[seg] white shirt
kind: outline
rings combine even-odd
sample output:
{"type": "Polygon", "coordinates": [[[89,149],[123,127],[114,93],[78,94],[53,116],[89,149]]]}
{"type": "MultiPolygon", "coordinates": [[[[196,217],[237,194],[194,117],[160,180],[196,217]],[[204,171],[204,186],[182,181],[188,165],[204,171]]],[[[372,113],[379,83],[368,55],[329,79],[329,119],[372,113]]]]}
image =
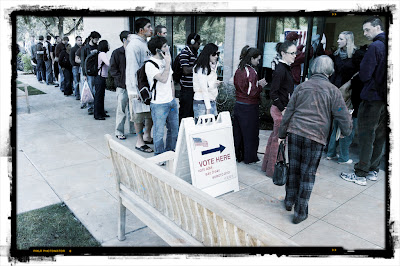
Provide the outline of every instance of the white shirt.
{"type": "Polygon", "coordinates": [[[218,89],[216,84],[217,80],[216,68],[215,70],[211,69],[211,74],[207,75],[203,73],[203,69],[201,68],[198,69],[197,72],[194,71],[195,67],[193,69],[193,89],[195,93],[194,96],[194,100],[204,100],[205,106],[206,104],[206,109],[211,109],[211,106],[210,101],[215,101],[218,95],[218,89]]]}
{"type": "MultiPolygon", "coordinates": [[[[173,71],[170,65],[170,70],[167,82],[163,83],[157,80],[155,91],[156,90],[155,94],[153,90],[153,97],[151,103],[156,104],[162,104],[171,102],[173,100],[172,89],[172,75],[173,71]],[[156,94],[156,99],[153,98],[156,94]]],[[[145,68],[146,73],[150,88],[152,88],[154,83],[154,76],[160,73],[163,73],[165,68],[165,61],[163,58],[162,60],[152,57],[149,59],[153,61],[159,66],[158,70],[155,65],[150,62],[146,63],[145,68]]]]}

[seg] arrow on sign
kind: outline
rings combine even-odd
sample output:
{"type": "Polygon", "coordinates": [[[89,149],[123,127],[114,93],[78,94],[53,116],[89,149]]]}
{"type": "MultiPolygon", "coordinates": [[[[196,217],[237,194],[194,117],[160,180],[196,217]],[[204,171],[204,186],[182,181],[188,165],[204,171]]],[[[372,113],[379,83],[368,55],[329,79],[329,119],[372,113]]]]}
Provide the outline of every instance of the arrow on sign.
{"type": "Polygon", "coordinates": [[[221,145],[217,148],[207,150],[203,151],[202,150],[202,155],[204,155],[220,151],[221,154],[222,152],[226,147],[224,147],[224,146],[220,144],[221,145]]]}

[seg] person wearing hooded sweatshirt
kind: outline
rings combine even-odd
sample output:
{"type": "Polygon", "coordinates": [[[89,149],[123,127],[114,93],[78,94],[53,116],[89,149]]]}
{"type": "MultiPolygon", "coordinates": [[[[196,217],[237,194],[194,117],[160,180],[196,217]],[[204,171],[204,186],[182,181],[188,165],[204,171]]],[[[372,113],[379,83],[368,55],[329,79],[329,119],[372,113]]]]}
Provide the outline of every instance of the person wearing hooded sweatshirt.
{"type": "Polygon", "coordinates": [[[153,30],[149,19],[145,18],[140,18],[135,21],[135,30],[136,34],[133,34],[128,37],[129,43],[126,47],[125,51],[126,61],[126,88],[128,93],[131,121],[133,121],[137,135],[137,141],[135,147],[138,150],[148,153],[152,153],[154,151],[146,144],[151,144],[154,142],[151,138],[151,131],[153,123],[150,111],[150,106],[143,103],[138,99],[137,76],[137,72],[151,56],[150,52],[147,45],[147,38],[152,36],[153,30]],[[145,125],[145,131],[143,131],[145,125]]]}

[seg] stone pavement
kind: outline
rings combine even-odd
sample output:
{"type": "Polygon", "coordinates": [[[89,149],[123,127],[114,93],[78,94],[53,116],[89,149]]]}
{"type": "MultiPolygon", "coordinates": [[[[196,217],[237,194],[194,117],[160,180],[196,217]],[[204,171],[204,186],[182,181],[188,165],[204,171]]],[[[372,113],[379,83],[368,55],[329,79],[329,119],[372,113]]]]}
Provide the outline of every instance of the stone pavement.
{"type": "MultiPolygon", "coordinates": [[[[120,242],[117,238],[117,199],[112,167],[104,135],[109,133],[114,137],[116,102],[115,92],[106,91],[105,100],[105,108],[111,117],[103,121],[94,120],[93,116],[89,116],[86,109],[80,109],[80,104],[73,96],[65,97],[58,88],[39,83],[33,75],[23,75],[19,73],[18,80],[29,84],[47,94],[29,96],[31,114],[27,113],[26,103],[23,97],[17,99],[16,111],[17,121],[17,142],[16,153],[17,167],[16,177],[17,193],[17,214],[61,202],[65,203],[74,214],[103,246],[169,246],[131,213],[127,210],[127,240],[120,242]]],[[[274,185],[271,179],[260,170],[261,164],[248,165],[237,163],[241,191],[224,195],[215,200],[223,200],[259,219],[269,224],[269,230],[288,238],[302,246],[341,246],[348,250],[363,249],[385,249],[385,174],[380,170],[377,182],[368,181],[367,186],[361,186],[342,180],[339,176],[340,172],[352,170],[353,165],[340,165],[336,162],[322,159],[318,170],[315,184],[309,204],[309,219],[297,225],[292,223],[293,213],[285,210],[283,203],[286,188],[274,185]]],[[[260,160],[263,155],[270,131],[260,130],[260,160]]],[[[127,139],[117,141],[134,150],[136,136],[127,133],[127,139]]],[[[351,148],[352,160],[357,161],[356,148],[351,148]]],[[[147,157],[154,155],[137,152],[147,157]]]]}

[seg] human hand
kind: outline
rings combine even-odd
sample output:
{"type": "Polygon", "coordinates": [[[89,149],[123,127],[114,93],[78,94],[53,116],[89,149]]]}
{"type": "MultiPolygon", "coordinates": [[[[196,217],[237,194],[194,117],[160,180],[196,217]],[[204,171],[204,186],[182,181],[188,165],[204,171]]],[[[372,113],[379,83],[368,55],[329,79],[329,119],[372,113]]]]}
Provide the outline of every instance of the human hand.
{"type": "Polygon", "coordinates": [[[286,110],[286,106],[282,112],[281,111],[282,115],[283,117],[286,110]]]}
{"type": "Polygon", "coordinates": [[[265,78],[264,78],[260,80],[259,81],[259,85],[262,87],[264,87],[269,83],[265,81],[265,78]]]}
{"type": "Polygon", "coordinates": [[[279,138],[278,141],[279,146],[280,145],[282,141],[283,142],[286,140],[284,139],[279,138]]]}

